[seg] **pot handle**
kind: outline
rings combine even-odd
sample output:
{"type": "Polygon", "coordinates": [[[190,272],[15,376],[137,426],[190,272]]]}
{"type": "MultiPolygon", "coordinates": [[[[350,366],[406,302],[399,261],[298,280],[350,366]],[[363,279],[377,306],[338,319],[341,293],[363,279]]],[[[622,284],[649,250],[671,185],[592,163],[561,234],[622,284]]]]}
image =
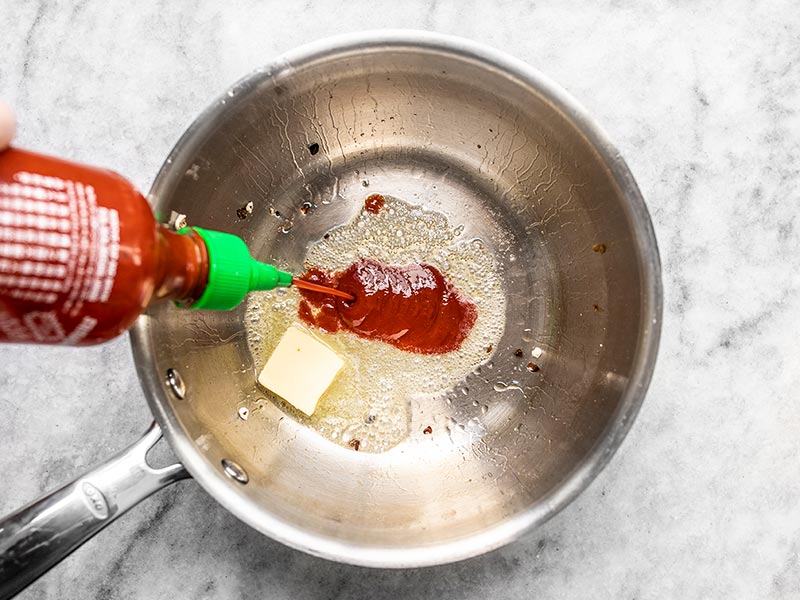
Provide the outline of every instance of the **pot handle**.
{"type": "Polygon", "coordinates": [[[132,507],[158,490],[189,475],[180,463],[157,469],[150,467],[146,461],[146,454],[162,436],[161,428],[154,422],[140,440],[99,466],[57,490],[31,503],[0,521],[0,600],[7,600],[30,584],[83,543],[132,507]]]}

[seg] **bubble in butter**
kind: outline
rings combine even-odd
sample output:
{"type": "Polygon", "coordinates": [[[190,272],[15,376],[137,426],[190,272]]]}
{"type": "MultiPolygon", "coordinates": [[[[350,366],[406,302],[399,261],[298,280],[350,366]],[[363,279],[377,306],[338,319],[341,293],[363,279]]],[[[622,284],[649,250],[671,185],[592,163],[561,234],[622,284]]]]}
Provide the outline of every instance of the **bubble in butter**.
{"type": "Polygon", "coordinates": [[[312,415],[320,398],[332,383],[345,363],[340,356],[302,327],[294,325],[287,329],[258,377],[258,382],[307,415],[312,415]]]}

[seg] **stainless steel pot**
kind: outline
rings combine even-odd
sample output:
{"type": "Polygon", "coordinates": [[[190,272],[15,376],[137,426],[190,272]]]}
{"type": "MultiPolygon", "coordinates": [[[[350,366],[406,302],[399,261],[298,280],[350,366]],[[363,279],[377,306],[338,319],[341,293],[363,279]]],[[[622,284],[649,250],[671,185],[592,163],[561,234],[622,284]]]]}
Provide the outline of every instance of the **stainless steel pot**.
{"type": "Polygon", "coordinates": [[[257,257],[300,272],[307,247],[333,225],[347,221],[364,201],[363,177],[377,190],[439,210],[489,247],[503,268],[507,293],[505,333],[490,360],[455,399],[432,401],[426,417],[473,423],[469,436],[441,430],[423,440],[416,431],[388,453],[368,454],[339,447],[308,431],[271,402],[245,422],[236,409],[260,394],[243,330],[243,307],[225,314],[184,311],[162,304],[141,318],[131,334],[140,378],[157,421],[142,440],[106,464],[0,522],[2,596],[20,589],[142,498],[189,473],[227,509],[265,535],[312,554],[357,565],[398,568],[440,564],[478,555],[511,541],[552,516],[589,484],[620,444],[640,406],[654,366],[660,329],[661,285],[656,241],[643,199],[619,153],[575,101],[538,71],[508,56],[465,40],[427,33],[387,31],[334,38],[298,49],[234,85],[197,119],[177,145],[160,172],[151,193],[156,215],[165,219],[173,210],[188,215],[190,224],[235,232],[245,238],[257,257]],[[160,426],[183,464],[154,471],[143,454],[158,438],[160,426]],[[511,377],[515,348],[540,347],[539,372],[511,377]],[[255,209],[243,219],[236,212],[252,200],[255,209]]]}

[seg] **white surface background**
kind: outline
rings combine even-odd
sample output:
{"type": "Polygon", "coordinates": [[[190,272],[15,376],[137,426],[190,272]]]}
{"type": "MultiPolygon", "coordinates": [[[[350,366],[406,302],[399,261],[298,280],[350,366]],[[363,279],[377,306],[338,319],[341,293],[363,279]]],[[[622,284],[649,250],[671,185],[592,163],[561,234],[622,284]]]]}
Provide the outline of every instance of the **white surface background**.
{"type": "MultiPolygon", "coordinates": [[[[18,145],[118,170],[146,190],[172,145],[205,105],[226,86],[283,51],[330,34],[382,27],[423,28],[465,36],[505,50],[542,70],[571,92],[611,135],[636,176],[654,219],[664,267],[665,310],[660,358],[648,398],[628,438],[608,468],[577,501],[529,537],[492,554],[455,565],[405,572],[359,569],[315,559],[272,542],[236,520],[192,482],[182,482],[145,501],[22,594],[21,598],[528,598],[796,598],[800,593],[800,307],[799,208],[800,182],[800,9],[796,2],[574,2],[340,2],[72,2],[3,0],[0,4],[0,94],[19,111],[18,145]]],[[[104,346],[85,350],[7,346],[0,348],[0,513],[6,513],[67,480],[136,439],[150,420],[125,337],[104,346]]]]}

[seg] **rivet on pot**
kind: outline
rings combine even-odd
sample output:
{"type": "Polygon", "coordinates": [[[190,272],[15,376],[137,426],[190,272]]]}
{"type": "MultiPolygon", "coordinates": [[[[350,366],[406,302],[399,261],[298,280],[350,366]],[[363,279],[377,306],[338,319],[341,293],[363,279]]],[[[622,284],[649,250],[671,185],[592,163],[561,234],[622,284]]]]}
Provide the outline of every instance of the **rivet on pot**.
{"type": "Polygon", "coordinates": [[[178,400],[184,399],[186,391],[185,384],[179,372],[176,369],[170,368],[166,372],[166,383],[173,394],[178,400]]]}
{"type": "Polygon", "coordinates": [[[248,483],[249,479],[246,471],[234,461],[227,459],[222,459],[221,464],[226,475],[235,480],[243,484],[248,483]]]}

